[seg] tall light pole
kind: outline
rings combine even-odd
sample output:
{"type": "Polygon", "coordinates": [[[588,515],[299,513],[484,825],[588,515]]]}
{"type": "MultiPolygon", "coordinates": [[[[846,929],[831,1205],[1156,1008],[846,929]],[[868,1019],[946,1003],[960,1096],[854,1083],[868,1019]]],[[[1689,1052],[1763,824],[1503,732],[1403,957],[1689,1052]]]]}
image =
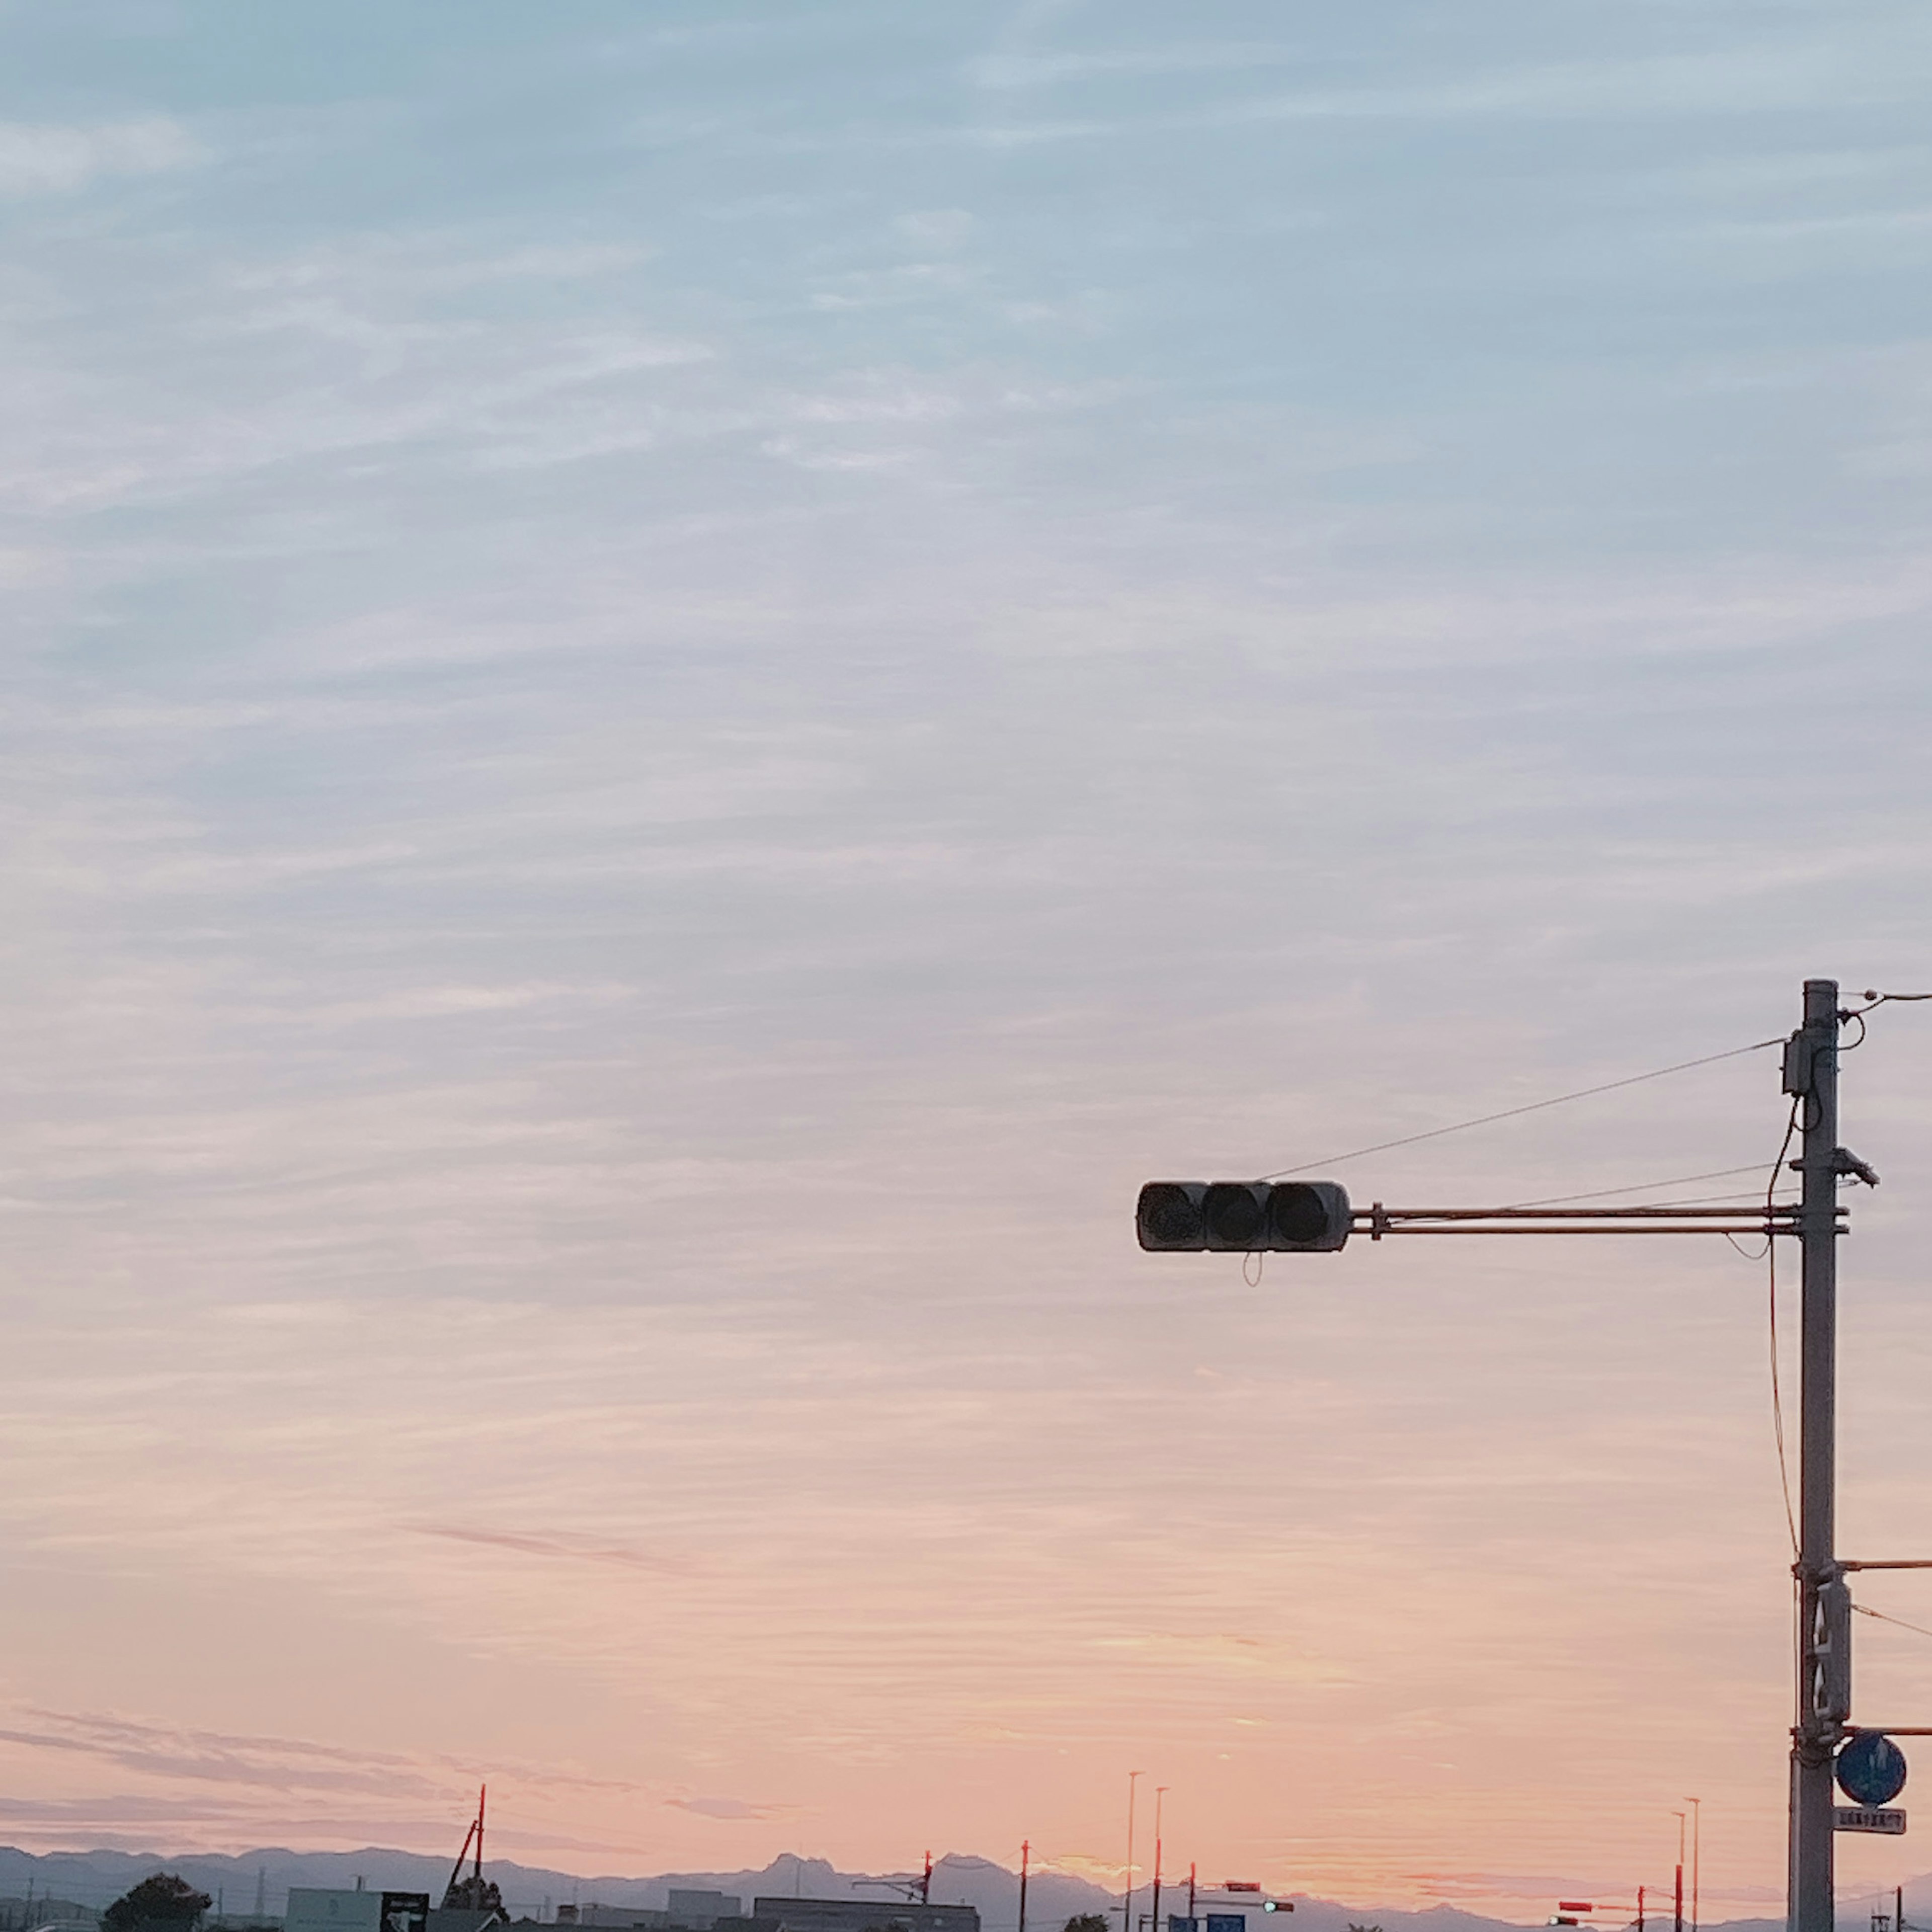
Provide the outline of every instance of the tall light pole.
{"type": "Polygon", "coordinates": [[[1030,1858],[1030,1841],[1022,1841],[1022,1864],[1019,1884],[1018,1932],[1026,1932],[1026,1922],[1030,1858]]]}
{"type": "Polygon", "coordinates": [[[1135,1868],[1134,1857],[1134,1834],[1136,1785],[1138,1778],[1144,1773],[1136,1769],[1129,1773],[1130,1789],[1127,1824],[1126,1881],[1123,1905],[1123,1932],[1133,1932],[1131,1912],[1135,1868]]]}
{"type": "Polygon", "coordinates": [[[1692,1862],[1692,1898],[1691,1924],[1694,1932],[1697,1932],[1700,1920],[1701,1855],[1701,1797],[1687,1797],[1684,1802],[1693,1808],[1692,1862]]]}

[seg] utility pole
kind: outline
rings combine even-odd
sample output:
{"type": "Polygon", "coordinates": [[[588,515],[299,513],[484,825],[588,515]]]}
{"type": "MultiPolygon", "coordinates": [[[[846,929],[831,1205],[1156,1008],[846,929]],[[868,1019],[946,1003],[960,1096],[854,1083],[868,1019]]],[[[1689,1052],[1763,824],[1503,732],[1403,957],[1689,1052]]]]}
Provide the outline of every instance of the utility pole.
{"type": "Polygon", "coordinates": [[[1789,1932],[1834,1932],[1834,1758],[1845,1715],[1831,1687],[1848,1660],[1834,1652],[1834,1640],[1848,1640],[1849,1614],[1834,1617],[1833,1598],[1844,1594],[1834,1556],[1836,1241],[1838,1238],[1839,989],[1834,980],[1805,981],[1803,1026],[1787,1048],[1784,1084],[1800,1112],[1802,1198],[1798,1218],[1802,1258],[1800,1523],[1796,1577],[1799,1670],[1790,1761],[1789,1932]]]}
{"type": "Polygon", "coordinates": [[[1026,1932],[1028,1890],[1030,1858],[1030,1841],[1022,1841],[1022,1867],[1020,1876],[1018,1932],[1026,1932]]]}
{"type": "Polygon", "coordinates": [[[1156,1787],[1156,1808],[1155,1824],[1156,1844],[1150,1916],[1153,1932],[1161,1932],[1160,1916],[1162,1855],[1162,1820],[1165,1792],[1168,1787],[1164,1786],[1156,1787]]]}
{"type": "Polygon", "coordinates": [[[1675,1888],[1674,1932],[1684,1932],[1683,1905],[1685,1822],[1687,1814],[1681,1810],[1673,1814],[1679,1824],[1679,1850],[1675,1872],[1675,1888]]]}
{"type": "Polygon", "coordinates": [[[1196,1865],[1190,1862],[1189,1882],[1189,1916],[1190,1932],[1197,1932],[1195,1924],[1196,1900],[1196,1865]]]}
{"type": "Polygon", "coordinates": [[[1127,1822],[1127,1850],[1126,1887],[1123,1904],[1123,1932],[1132,1932],[1132,1907],[1135,1867],[1134,1854],[1135,1802],[1137,1780],[1144,1772],[1137,1770],[1129,1772],[1130,1795],[1127,1822]]]}
{"type": "Polygon", "coordinates": [[[1692,1932],[1698,1932],[1700,1920],[1701,1853],[1701,1798],[1688,1796],[1684,1802],[1693,1808],[1692,1851],[1692,1897],[1691,1920],[1692,1932]]]}

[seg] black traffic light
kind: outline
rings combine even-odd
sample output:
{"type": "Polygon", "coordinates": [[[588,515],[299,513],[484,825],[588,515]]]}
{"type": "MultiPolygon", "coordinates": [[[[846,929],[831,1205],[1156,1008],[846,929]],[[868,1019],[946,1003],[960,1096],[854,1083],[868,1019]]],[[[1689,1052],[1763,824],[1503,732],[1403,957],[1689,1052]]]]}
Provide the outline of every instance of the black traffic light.
{"type": "Polygon", "coordinates": [[[1334,1252],[1343,1247],[1350,1231],[1352,1212],[1346,1189],[1330,1181],[1243,1182],[1150,1182],[1141,1189],[1136,1212],[1137,1235],[1142,1249],[1156,1252],[1334,1252]]]}
{"type": "Polygon", "coordinates": [[[1851,1708],[1851,1598],[1849,1586],[1835,1578],[1816,1586],[1808,1659],[1813,1715],[1826,1722],[1841,1724],[1850,1720],[1851,1708]]]}

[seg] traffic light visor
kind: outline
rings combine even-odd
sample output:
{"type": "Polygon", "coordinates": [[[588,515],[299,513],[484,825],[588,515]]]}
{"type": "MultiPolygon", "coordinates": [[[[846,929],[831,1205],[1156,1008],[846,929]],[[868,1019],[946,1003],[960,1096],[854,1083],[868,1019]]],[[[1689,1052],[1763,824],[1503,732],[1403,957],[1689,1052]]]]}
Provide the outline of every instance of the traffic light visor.
{"type": "Polygon", "coordinates": [[[1267,1218],[1267,1187],[1258,1184],[1224,1182],[1213,1184],[1206,1190],[1202,1209],[1208,1249],[1223,1251],[1251,1252],[1264,1245],[1263,1233],[1267,1218]]]}
{"type": "Polygon", "coordinates": [[[1151,1251],[1199,1251],[1205,1246],[1200,1202],[1207,1190],[1203,1184],[1156,1182],[1144,1185],[1140,1192],[1136,1216],[1137,1233],[1142,1249],[1151,1251]]]}
{"type": "Polygon", "coordinates": [[[1269,1217],[1274,1232],[1284,1242],[1300,1245],[1319,1240],[1330,1228],[1331,1204],[1323,1191],[1310,1184],[1288,1182],[1274,1187],[1270,1197],[1269,1217]]]}

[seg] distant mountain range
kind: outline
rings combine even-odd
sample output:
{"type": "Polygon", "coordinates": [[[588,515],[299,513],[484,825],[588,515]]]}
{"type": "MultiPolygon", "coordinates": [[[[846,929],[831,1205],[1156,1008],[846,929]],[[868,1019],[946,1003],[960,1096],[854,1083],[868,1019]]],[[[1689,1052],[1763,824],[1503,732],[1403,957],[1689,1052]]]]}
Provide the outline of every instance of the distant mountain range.
{"type": "MultiPolygon", "coordinates": [[[[291,1886],[428,1891],[439,1900],[452,1869],[450,1857],[373,1847],[344,1854],[265,1848],[237,1855],[133,1853],[110,1850],[34,1854],[0,1846],[0,1899],[23,1898],[31,1880],[34,1897],[66,1899],[98,1909],[159,1869],[176,1873],[218,1900],[230,1919],[247,1918],[260,1895],[266,1913],[280,1917],[291,1886]]],[[[664,1908],[671,1887],[719,1890],[751,1903],[756,1895],[890,1898],[871,1874],[839,1873],[824,1860],[783,1855],[760,1870],[584,1877],[491,1857],[485,1867],[514,1915],[550,1920],[562,1903],[664,1908]]],[[[1296,1894],[1293,1932],[1347,1932],[1350,1924],[1375,1925],[1383,1932],[1521,1932],[1520,1927],[1444,1906],[1414,1912],[1347,1905],[1296,1894]]],[[[1018,1875],[987,1859],[951,1853],[934,1864],[932,1902],[972,1904],[980,1910],[984,1932],[1017,1932],[1018,1875]]],[[[1055,1932],[1076,1914],[1118,1910],[1118,1896],[1078,1877],[1049,1871],[1034,1874],[1028,1893],[1028,1928],[1055,1932]]],[[[1706,1932],[1784,1932],[1783,1918],[1730,1921],[1706,1932]]],[[[1842,1932],[1866,1932],[1866,1914],[1841,1916],[1842,1932]]],[[[1908,1885],[1908,1907],[1918,1893],[1932,1906],[1932,1880],[1908,1885]]]]}

